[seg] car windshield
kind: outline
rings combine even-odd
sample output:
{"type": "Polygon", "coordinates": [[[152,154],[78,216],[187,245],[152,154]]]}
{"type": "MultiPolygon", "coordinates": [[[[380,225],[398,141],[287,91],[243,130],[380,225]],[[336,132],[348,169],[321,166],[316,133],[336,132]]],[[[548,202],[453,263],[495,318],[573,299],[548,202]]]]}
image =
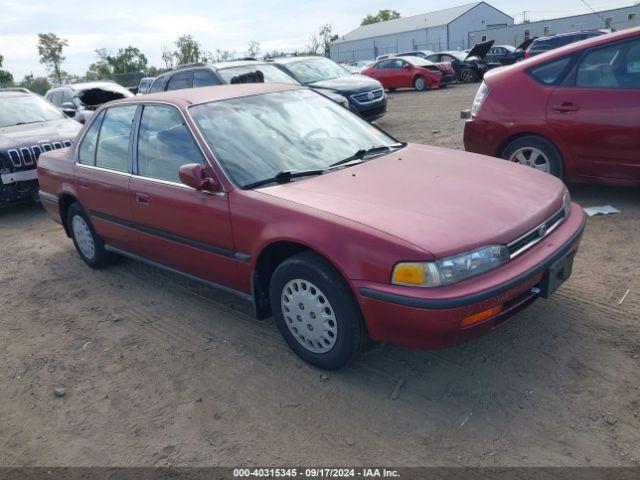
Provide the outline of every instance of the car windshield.
{"type": "Polygon", "coordinates": [[[341,66],[326,58],[313,58],[293,62],[286,64],[287,67],[301,83],[306,84],[348,76],[350,73],[341,66]]]}
{"type": "Polygon", "coordinates": [[[6,96],[2,95],[0,98],[0,128],[15,125],[44,122],[48,121],[57,120],[65,118],[64,114],[55,107],[40,97],[35,95],[26,95],[6,96]]]}
{"type": "Polygon", "coordinates": [[[266,65],[260,64],[258,65],[249,65],[227,68],[219,70],[218,73],[221,76],[225,83],[231,83],[232,79],[239,76],[253,73],[260,71],[264,78],[264,83],[275,83],[298,84],[296,81],[273,65],[266,65]]]}
{"type": "Polygon", "coordinates": [[[303,89],[297,89],[213,102],[190,107],[189,111],[216,157],[229,177],[241,187],[275,177],[280,172],[302,172],[312,170],[323,170],[354,155],[360,150],[381,146],[398,146],[397,142],[389,136],[334,102],[315,92],[303,89]]]}

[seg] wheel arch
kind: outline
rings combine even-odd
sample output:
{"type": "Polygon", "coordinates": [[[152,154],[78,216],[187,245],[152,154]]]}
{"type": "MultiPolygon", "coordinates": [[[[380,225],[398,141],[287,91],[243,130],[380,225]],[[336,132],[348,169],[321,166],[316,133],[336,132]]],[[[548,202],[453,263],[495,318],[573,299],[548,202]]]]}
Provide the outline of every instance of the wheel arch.
{"type": "Polygon", "coordinates": [[[68,237],[71,237],[71,234],[68,223],[68,212],[71,205],[78,202],[78,200],[73,194],[69,193],[64,193],[59,196],[58,202],[60,218],[63,226],[68,237]]]}
{"type": "Polygon", "coordinates": [[[269,296],[269,285],[273,274],[278,266],[283,262],[289,258],[300,253],[307,252],[312,252],[324,259],[330,265],[334,268],[337,273],[343,277],[349,285],[347,278],[342,269],[326,254],[311,246],[298,241],[281,239],[273,241],[265,245],[257,256],[252,278],[252,294],[254,302],[256,318],[261,319],[267,318],[272,314],[269,296]]]}

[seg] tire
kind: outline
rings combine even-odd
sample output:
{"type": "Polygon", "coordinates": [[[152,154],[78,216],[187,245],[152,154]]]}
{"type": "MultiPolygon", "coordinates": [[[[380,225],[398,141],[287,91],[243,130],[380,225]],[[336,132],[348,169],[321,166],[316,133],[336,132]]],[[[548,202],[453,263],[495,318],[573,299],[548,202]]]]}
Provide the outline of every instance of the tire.
{"type": "Polygon", "coordinates": [[[67,218],[68,225],[68,229],[71,234],[76,250],[84,262],[90,267],[94,269],[102,269],[109,265],[110,261],[110,254],[106,251],[103,241],[95,231],[84,209],[76,202],[69,207],[67,218]]]}
{"type": "Polygon", "coordinates": [[[419,75],[415,77],[413,82],[415,90],[418,91],[423,91],[427,90],[428,86],[427,80],[422,76],[419,75]]]}
{"type": "Polygon", "coordinates": [[[465,69],[460,72],[460,81],[463,83],[474,83],[478,80],[478,76],[477,73],[470,69],[465,69]]]}
{"type": "Polygon", "coordinates": [[[563,177],[563,161],[560,153],[553,143],[542,137],[530,135],[518,138],[508,144],[501,154],[501,158],[549,173],[559,178],[563,177]]]}
{"type": "Polygon", "coordinates": [[[303,360],[313,365],[326,370],[337,370],[354,360],[364,350],[368,337],[360,309],[346,281],[329,263],[320,256],[312,252],[304,252],[287,259],[276,268],[270,283],[270,299],[276,324],[280,332],[291,349],[303,360]]]}

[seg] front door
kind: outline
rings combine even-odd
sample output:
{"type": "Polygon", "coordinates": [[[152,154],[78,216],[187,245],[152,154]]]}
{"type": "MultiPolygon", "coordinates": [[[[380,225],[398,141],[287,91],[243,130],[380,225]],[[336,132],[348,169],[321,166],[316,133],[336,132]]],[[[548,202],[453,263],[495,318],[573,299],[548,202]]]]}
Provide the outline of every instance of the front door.
{"type": "Polygon", "coordinates": [[[181,183],[179,179],[179,169],[182,165],[192,163],[205,163],[205,159],[186,125],[182,114],[174,107],[150,104],[143,107],[137,139],[134,143],[135,165],[130,187],[134,216],[144,257],[160,264],[200,278],[233,288],[237,288],[236,264],[230,221],[228,199],[225,193],[218,194],[195,190],[181,183]]]}
{"type": "Polygon", "coordinates": [[[587,51],[568,80],[564,82],[567,86],[558,86],[551,95],[547,107],[547,119],[552,127],[570,147],[579,174],[588,177],[640,180],[640,80],[640,38],[587,51]]]}

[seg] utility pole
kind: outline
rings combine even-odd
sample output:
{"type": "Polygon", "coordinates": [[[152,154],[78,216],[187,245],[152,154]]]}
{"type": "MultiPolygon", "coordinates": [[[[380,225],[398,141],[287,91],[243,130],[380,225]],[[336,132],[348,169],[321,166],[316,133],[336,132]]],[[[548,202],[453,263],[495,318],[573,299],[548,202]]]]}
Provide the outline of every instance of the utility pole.
{"type": "Polygon", "coordinates": [[[523,11],[523,24],[524,24],[528,23],[527,16],[528,11],[524,10],[526,11],[523,11]]]}

